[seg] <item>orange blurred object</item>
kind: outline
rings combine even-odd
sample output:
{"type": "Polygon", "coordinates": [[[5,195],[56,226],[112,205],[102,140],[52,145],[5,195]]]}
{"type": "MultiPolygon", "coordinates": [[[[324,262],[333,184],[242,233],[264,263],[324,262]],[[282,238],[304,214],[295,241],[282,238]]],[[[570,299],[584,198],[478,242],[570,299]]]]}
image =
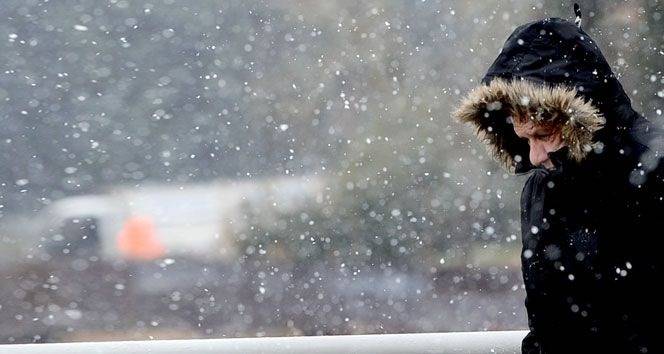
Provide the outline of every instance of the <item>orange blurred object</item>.
{"type": "Polygon", "coordinates": [[[125,223],[118,235],[117,240],[119,250],[124,257],[135,260],[152,260],[164,256],[166,249],[156,236],[155,228],[151,219],[147,217],[131,216],[125,223]]]}

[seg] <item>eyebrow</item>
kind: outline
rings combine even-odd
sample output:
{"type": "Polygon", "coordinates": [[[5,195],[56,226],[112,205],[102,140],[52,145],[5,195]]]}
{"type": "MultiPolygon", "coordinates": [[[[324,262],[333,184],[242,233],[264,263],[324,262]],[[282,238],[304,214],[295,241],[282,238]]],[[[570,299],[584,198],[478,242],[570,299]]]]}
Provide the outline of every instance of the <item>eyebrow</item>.
{"type": "Polygon", "coordinates": [[[553,129],[549,128],[544,128],[540,130],[536,129],[533,131],[533,135],[549,135],[553,133],[554,131],[553,129]]]}
{"type": "MultiPolygon", "coordinates": [[[[550,135],[556,132],[554,127],[552,127],[539,125],[538,127],[537,125],[529,129],[519,129],[519,131],[528,134],[535,136],[543,136],[550,135]]],[[[515,134],[519,137],[523,138],[524,137],[515,131],[515,134]]]]}

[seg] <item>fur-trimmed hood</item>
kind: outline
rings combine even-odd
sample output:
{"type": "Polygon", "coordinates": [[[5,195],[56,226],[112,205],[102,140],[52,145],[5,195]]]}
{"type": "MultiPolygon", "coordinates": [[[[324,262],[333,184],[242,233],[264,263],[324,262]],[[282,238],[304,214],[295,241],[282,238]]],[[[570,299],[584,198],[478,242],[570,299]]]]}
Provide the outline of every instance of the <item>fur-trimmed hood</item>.
{"type": "Polygon", "coordinates": [[[505,80],[496,78],[487,85],[479,85],[467,94],[453,114],[461,122],[473,124],[481,141],[485,142],[492,157],[499,162],[510,172],[516,172],[518,164],[529,158],[523,142],[513,131],[511,116],[517,115],[529,117],[537,124],[546,123],[560,126],[563,140],[569,148],[569,158],[579,163],[592,150],[594,132],[603,127],[605,120],[597,107],[577,95],[577,90],[563,85],[552,87],[521,79],[505,80]]]}
{"type": "Polygon", "coordinates": [[[457,120],[474,125],[478,136],[487,146],[490,153],[504,168],[513,173],[525,172],[533,168],[529,160],[529,147],[526,140],[518,138],[514,131],[511,116],[516,113],[529,117],[537,123],[560,125],[569,160],[580,163],[593,153],[603,151],[600,147],[615,146],[617,132],[629,130],[640,117],[631,107],[630,101],[595,42],[579,27],[573,23],[559,18],[548,18],[520,26],[510,35],[499,54],[479,84],[463,97],[452,114],[457,120]]]}

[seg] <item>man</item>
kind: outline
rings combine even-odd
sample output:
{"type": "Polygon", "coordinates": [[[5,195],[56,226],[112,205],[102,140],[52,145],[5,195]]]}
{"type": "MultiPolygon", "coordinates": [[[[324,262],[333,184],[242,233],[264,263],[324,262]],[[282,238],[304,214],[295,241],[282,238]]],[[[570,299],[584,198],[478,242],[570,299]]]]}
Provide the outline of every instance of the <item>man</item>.
{"type": "Polygon", "coordinates": [[[594,41],[578,25],[559,18],[550,18],[519,26],[508,38],[501,52],[477,87],[464,98],[453,114],[461,121],[472,123],[495,159],[512,173],[529,175],[522,192],[521,209],[523,250],[521,257],[530,332],[522,342],[523,353],[663,353],[661,342],[656,337],[662,317],[659,287],[664,231],[664,168],[660,161],[661,153],[647,147],[648,138],[654,131],[652,124],[633,110],[629,99],[594,41]]]}

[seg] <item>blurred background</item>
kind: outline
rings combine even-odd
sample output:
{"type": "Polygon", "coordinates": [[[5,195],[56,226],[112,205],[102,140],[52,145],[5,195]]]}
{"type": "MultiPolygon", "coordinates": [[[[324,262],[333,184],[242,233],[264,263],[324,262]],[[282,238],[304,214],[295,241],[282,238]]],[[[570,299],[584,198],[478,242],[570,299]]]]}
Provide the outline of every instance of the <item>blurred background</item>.
{"type": "MultiPolygon", "coordinates": [[[[0,13],[0,343],[463,331],[522,329],[527,327],[519,261],[520,241],[518,201],[523,178],[510,176],[488,157],[471,130],[452,121],[449,113],[464,93],[477,84],[511,32],[520,24],[547,17],[573,18],[572,2],[515,1],[251,1],[5,0],[0,13]]],[[[664,93],[664,22],[661,2],[653,0],[580,2],[584,28],[597,42],[632,99],[636,109],[649,119],[661,122],[664,93]]]]}

